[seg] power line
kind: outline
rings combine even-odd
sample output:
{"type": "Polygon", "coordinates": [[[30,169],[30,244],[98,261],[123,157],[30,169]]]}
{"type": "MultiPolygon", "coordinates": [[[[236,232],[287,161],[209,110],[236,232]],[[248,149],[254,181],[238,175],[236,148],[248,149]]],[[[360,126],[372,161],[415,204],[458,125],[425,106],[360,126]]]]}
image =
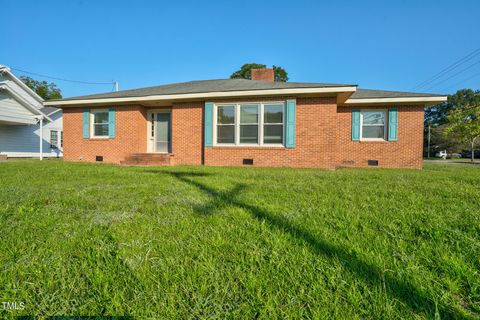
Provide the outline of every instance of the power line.
{"type": "Polygon", "coordinates": [[[23,73],[37,76],[56,80],[61,81],[76,83],[94,85],[108,85],[115,84],[115,82],[90,82],[77,80],[73,80],[55,77],[36,73],[27,71],[21,69],[10,67],[10,69],[18,71],[23,73]]]}
{"type": "Polygon", "coordinates": [[[480,47],[472,52],[442,70],[433,76],[422,82],[416,86],[412,88],[412,90],[416,90],[426,86],[430,84],[432,82],[438,79],[447,73],[451,71],[461,65],[471,60],[477,56],[480,52],[480,47]]]}
{"type": "Polygon", "coordinates": [[[453,87],[454,87],[461,84],[478,76],[480,76],[480,72],[478,73],[476,73],[471,76],[464,79],[458,82],[443,89],[442,91],[446,91],[453,87]]]}
{"type": "Polygon", "coordinates": [[[447,81],[464,72],[468,70],[474,66],[480,64],[480,60],[476,62],[461,70],[460,71],[437,83],[432,85],[426,89],[427,91],[447,81]]]}

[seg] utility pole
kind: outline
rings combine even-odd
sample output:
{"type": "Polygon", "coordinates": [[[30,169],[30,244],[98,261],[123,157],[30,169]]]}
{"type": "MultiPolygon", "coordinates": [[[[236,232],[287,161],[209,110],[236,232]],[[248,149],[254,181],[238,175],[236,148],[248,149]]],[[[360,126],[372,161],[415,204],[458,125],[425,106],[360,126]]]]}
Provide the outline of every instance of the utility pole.
{"type": "Polygon", "coordinates": [[[115,86],[115,91],[118,92],[118,82],[116,81],[114,82],[115,86]]]}
{"type": "Polygon", "coordinates": [[[431,131],[431,127],[429,123],[428,128],[428,139],[427,154],[427,158],[430,158],[430,147],[431,131]]]}

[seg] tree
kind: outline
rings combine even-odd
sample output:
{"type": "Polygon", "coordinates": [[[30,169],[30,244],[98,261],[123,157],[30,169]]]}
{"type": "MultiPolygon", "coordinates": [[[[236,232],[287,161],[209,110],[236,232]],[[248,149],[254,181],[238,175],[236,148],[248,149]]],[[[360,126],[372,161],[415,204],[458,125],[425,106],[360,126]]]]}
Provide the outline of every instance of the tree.
{"type": "Polygon", "coordinates": [[[454,95],[449,95],[447,101],[441,104],[430,107],[425,110],[425,122],[431,123],[430,125],[434,126],[443,124],[447,122],[447,117],[450,111],[460,108],[468,104],[480,104],[480,90],[475,91],[471,89],[463,89],[457,91],[454,95]]]}
{"type": "MultiPolygon", "coordinates": [[[[251,79],[251,70],[254,69],[266,68],[265,64],[249,63],[250,64],[245,64],[240,68],[241,69],[236,71],[229,77],[232,79],[251,79]]],[[[279,82],[285,82],[289,80],[288,75],[285,69],[279,66],[277,66],[273,65],[274,75],[274,81],[279,82]]]]}
{"type": "Polygon", "coordinates": [[[46,81],[39,81],[27,76],[21,76],[20,79],[23,82],[31,89],[35,92],[41,97],[45,100],[58,99],[62,99],[61,91],[56,85],[55,83],[49,83],[46,81]]]}
{"type": "Polygon", "coordinates": [[[460,152],[466,148],[470,148],[469,144],[459,140],[455,134],[446,135],[445,130],[448,126],[448,114],[452,111],[461,108],[469,104],[480,104],[480,90],[464,89],[457,91],[454,95],[449,95],[447,101],[441,104],[426,108],[425,111],[424,125],[425,129],[424,142],[424,153],[428,155],[428,129],[430,126],[431,137],[430,144],[434,152],[437,150],[448,150],[450,154],[460,152]]]}
{"type": "Polygon", "coordinates": [[[480,139],[480,103],[475,104],[470,104],[462,108],[458,108],[449,112],[447,118],[450,125],[445,130],[446,135],[457,135],[460,140],[464,141],[469,143],[471,147],[471,161],[474,162],[474,149],[476,141],[480,139]]]}

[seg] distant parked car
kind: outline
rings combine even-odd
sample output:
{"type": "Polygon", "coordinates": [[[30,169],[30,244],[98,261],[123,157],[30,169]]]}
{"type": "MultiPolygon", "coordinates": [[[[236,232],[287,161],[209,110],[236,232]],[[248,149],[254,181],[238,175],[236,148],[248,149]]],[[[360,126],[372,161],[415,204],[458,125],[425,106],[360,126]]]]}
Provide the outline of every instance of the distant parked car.
{"type": "Polygon", "coordinates": [[[462,155],[459,153],[454,153],[450,154],[447,156],[453,159],[457,159],[462,158],[462,155]]]}
{"type": "MultiPolygon", "coordinates": [[[[472,152],[470,151],[465,151],[461,153],[463,159],[464,158],[471,158],[472,152]]],[[[474,153],[474,157],[478,159],[479,157],[480,159],[480,150],[475,150],[474,153]]]]}
{"type": "Polygon", "coordinates": [[[441,150],[443,151],[440,151],[436,153],[436,157],[440,157],[444,159],[446,159],[448,154],[447,155],[447,151],[445,150],[441,150]]]}

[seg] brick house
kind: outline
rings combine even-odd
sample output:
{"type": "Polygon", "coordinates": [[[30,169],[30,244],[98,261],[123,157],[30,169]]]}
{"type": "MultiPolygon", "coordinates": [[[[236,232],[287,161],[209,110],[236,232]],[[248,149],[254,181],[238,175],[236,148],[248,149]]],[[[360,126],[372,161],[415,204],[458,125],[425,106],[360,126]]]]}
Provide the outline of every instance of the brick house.
{"type": "Polygon", "coordinates": [[[223,166],[240,166],[244,165],[333,168],[349,166],[356,167],[368,166],[422,168],[423,127],[424,107],[446,101],[446,96],[416,93],[358,89],[356,85],[316,83],[273,82],[273,69],[252,69],[252,80],[238,79],[195,81],[78,97],[44,103],[63,108],[64,152],[64,161],[99,161],[122,164],[179,164],[223,166]]]}

